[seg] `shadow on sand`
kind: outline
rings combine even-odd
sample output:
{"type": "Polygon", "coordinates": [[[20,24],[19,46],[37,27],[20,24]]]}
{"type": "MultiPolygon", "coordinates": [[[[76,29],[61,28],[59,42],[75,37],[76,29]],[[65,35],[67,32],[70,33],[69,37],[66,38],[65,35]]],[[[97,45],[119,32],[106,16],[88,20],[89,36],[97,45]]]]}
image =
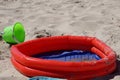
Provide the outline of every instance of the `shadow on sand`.
{"type": "Polygon", "coordinates": [[[120,75],[120,60],[117,60],[117,66],[116,70],[112,73],[108,75],[101,77],[93,79],[94,80],[109,80],[114,78],[115,76],[120,75]]]}

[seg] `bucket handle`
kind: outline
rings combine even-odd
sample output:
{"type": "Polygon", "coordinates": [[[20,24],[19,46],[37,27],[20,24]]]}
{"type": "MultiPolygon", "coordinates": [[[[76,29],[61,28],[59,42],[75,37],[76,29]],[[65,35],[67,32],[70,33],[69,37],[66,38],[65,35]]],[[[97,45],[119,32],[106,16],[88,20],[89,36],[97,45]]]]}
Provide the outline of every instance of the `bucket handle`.
{"type": "Polygon", "coordinates": [[[2,36],[4,32],[0,32],[0,36],[2,36]]]}

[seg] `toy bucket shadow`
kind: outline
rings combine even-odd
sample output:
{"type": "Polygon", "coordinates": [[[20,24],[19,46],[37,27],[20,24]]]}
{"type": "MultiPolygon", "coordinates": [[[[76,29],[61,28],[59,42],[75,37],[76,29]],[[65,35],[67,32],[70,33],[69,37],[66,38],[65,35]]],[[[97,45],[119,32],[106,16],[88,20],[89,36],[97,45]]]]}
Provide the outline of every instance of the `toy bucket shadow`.
{"type": "Polygon", "coordinates": [[[17,44],[23,42],[24,42],[25,38],[25,31],[23,25],[19,22],[15,23],[15,24],[11,26],[5,27],[3,32],[1,32],[2,38],[6,43],[13,44],[17,44]]]}
{"type": "Polygon", "coordinates": [[[94,79],[92,80],[108,80],[112,79],[116,76],[119,75],[120,77],[120,60],[115,61],[117,62],[117,66],[115,71],[108,75],[94,79]]]}

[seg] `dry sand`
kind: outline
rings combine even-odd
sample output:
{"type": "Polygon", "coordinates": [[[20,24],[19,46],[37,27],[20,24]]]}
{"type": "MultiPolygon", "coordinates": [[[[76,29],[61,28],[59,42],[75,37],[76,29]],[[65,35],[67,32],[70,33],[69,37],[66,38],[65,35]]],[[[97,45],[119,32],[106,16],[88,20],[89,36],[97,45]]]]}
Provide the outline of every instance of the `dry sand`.
{"type": "MultiPolygon", "coordinates": [[[[49,34],[53,36],[58,35],[66,34],[69,35],[77,35],[94,36],[102,40],[103,41],[113,49],[117,54],[118,55],[120,55],[120,6],[120,0],[0,0],[0,30],[2,31],[4,27],[11,25],[18,21],[23,23],[25,27],[26,31],[26,41],[30,40],[42,35],[46,35],[45,36],[49,34]]],[[[5,43],[5,42],[1,40],[0,43],[0,80],[27,80],[27,78],[19,73],[17,70],[15,70],[10,61],[10,56],[9,45],[5,43]]],[[[98,80],[120,80],[120,62],[119,60],[117,65],[119,68],[116,72],[107,76],[97,79],[98,80]]]]}

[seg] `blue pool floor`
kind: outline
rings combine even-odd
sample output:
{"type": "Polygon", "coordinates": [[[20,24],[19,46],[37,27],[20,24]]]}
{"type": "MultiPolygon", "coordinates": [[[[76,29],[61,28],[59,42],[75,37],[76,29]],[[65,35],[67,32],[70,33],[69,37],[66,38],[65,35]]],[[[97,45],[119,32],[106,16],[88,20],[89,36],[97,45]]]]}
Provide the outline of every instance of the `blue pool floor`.
{"type": "Polygon", "coordinates": [[[34,55],[33,57],[45,59],[50,60],[66,61],[73,61],[77,62],[84,61],[100,60],[101,58],[97,55],[96,54],[89,51],[76,50],[73,50],[69,51],[58,51],[50,52],[42,54],[34,55]]]}

